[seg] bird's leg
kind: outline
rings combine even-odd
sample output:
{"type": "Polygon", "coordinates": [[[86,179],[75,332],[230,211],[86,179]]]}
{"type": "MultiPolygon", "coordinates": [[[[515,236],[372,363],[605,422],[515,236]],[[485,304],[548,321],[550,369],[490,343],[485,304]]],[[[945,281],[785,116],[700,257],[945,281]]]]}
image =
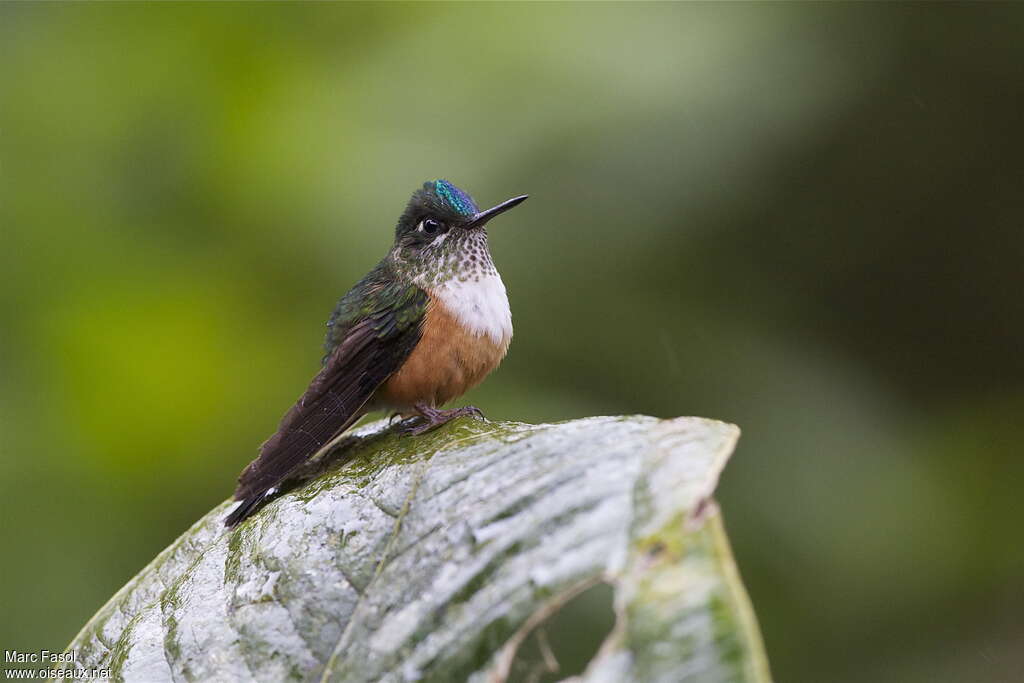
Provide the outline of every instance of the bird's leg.
{"type": "Polygon", "coordinates": [[[431,430],[442,425],[455,418],[470,415],[483,418],[483,413],[474,406],[466,406],[450,410],[442,410],[423,403],[414,404],[413,409],[423,420],[420,424],[412,425],[404,425],[399,428],[404,434],[417,435],[431,430]]]}

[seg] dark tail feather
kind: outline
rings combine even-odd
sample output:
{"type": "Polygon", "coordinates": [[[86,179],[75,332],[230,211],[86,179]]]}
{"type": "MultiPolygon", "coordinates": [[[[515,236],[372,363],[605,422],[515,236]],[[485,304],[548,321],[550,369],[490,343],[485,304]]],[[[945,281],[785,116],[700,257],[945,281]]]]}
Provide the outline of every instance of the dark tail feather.
{"type": "Polygon", "coordinates": [[[392,306],[387,306],[362,319],[348,330],[343,341],[333,349],[324,366],[298,401],[282,419],[277,431],[261,446],[259,455],[241,473],[234,497],[243,501],[225,520],[227,527],[233,527],[255,511],[267,499],[266,492],[276,488],[304,462],[365,414],[365,406],[379,386],[401,366],[420,339],[419,322],[396,331],[396,314],[417,315],[420,321],[427,302],[427,294],[412,286],[413,298],[403,304],[404,308],[398,311],[392,306]]]}
{"type": "Polygon", "coordinates": [[[226,527],[232,528],[255,512],[268,497],[265,492],[260,492],[244,499],[225,519],[224,523],[226,527]]]}

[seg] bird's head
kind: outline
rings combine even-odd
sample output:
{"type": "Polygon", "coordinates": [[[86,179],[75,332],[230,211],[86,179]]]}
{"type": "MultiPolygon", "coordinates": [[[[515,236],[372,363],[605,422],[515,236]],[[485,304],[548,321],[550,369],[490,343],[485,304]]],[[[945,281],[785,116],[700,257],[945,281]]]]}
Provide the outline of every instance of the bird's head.
{"type": "Polygon", "coordinates": [[[398,222],[392,254],[396,260],[416,270],[434,273],[448,269],[458,271],[464,267],[472,269],[477,261],[490,265],[485,226],[493,218],[527,199],[527,194],[515,197],[481,212],[471,197],[465,192],[447,180],[426,181],[421,189],[415,191],[398,222]]]}

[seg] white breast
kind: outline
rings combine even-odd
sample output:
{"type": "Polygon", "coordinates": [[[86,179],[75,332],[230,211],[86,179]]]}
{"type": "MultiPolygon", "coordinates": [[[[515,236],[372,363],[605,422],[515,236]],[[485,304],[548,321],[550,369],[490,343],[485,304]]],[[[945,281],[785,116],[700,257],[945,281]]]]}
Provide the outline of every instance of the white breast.
{"type": "Polygon", "coordinates": [[[487,335],[496,343],[506,343],[511,339],[512,330],[511,314],[505,288],[499,274],[486,274],[472,275],[464,282],[455,277],[436,288],[433,293],[459,322],[476,335],[487,335]]]}

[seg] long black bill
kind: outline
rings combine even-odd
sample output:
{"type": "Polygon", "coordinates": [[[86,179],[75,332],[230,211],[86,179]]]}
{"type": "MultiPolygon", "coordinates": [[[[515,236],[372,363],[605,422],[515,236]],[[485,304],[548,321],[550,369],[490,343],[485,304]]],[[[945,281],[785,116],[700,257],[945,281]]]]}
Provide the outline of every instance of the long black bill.
{"type": "Polygon", "coordinates": [[[527,199],[529,195],[522,195],[507,200],[493,207],[475,214],[466,226],[468,228],[481,227],[494,217],[518,205],[527,199]]]}

